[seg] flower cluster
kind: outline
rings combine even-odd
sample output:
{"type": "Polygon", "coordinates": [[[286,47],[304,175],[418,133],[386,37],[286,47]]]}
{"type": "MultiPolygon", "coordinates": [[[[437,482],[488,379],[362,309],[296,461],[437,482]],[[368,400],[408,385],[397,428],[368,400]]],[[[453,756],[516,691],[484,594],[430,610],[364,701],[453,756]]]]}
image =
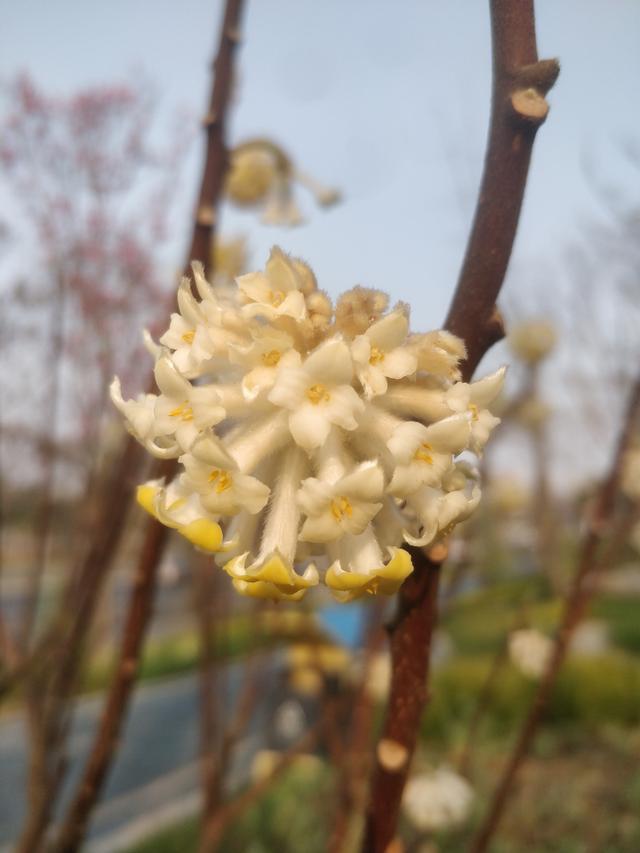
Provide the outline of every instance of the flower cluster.
{"type": "Polygon", "coordinates": [[[465,354],[463,342],[445,331],[411,335],[407,307],[400,304],[389,311],[385,294],[359,287],[342,295],[334,309],[328,295],[318,290],[311,268],[274,247],[263,271],[238,277],[237,288],[214,289],[205,279],[201,265],[193,264],[193,285],[184,277],[178,291],[178,310],[158,344],[145,337],[155,360],[155,378],[160,393],[124,400],[118,378],[111,385],[111,395],[132,433],[154,457],[179,460],[180,472],[171,482],[153,481],[138,488],[138,500],[149,512],[205,551],[213,552],[239,592],[258,597],[299,599],[322,578],[338,600],[348,600],[366,593],[393,593],[412,570],[410,555],[401,545],[427,546],[444,537],[474,510],[480,497],[477,474],[469,462],[456,458],[464,451],[480,454],[497,420],[486,408],[502,389],[504,369],[474,383],[461,383],[458,365],[465,354]]]}
{"type": "Polygon", "coordinates": [[[244,208],[262,208],[262,221],[266,224],[293,227],[301,224],[304,219],[296,203],[294,195],[294,184],[306,186],[321,207],[331,206],[340,200],[340,194],[337,190],[324,186],[312,177],[296,168],[282,148],[269,139],[253,139],[239,145],[231,151],[230,166],[225,187],[228,198],[237,205],[244,208]]]}
{"type": "Polygon", "coordinates": [[[465,779],[446,766],[441,766],[432,771],[413,776],[407,783],[403,798],[403,806],[405,813],[414,826],[421,832],[435,832],[459,826],[467,819],[471,811],[475,796],[473,789],[465,779]]]}
{"type": "Polygon", "coordinates": [[[548,637],[536,629],[530,628],[523,628],[512,632],[509,637],[508,644],[509,659],[524,676],[534,679],[540,678],[544,674],[553,651],[553,641],[548,637]]]}

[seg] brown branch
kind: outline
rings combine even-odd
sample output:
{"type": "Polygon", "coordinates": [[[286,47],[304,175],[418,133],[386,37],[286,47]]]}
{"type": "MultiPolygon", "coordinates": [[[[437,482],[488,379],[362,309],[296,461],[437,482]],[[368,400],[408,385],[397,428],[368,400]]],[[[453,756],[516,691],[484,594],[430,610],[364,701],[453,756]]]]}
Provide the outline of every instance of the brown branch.
{"type": "Polygon", "coordinates": [[[484,354],[503,334],[501,320],[496,313],[495,304],[506,273],[519,218],[536,131],[545,119],[548,109],[544,96],[558,77],[559,66],[556,60],[538,61],[535,34],[533,0],[491,0],[491,13],[493,53],[493,84],[490,126],[484,169],[473,225],[458,283],[446,322],[448,329],[465,340],[468,351],[466,374],[470,377],[484,354]]]}
{"type": "Polygon", "coordinates": [[[566,599],[561,623],[556,635],[553,651],[545,672],[541,679],[508,761],[496,788],[486,817],[471,847],[472,853],[484,853],[499,825],[520,767],[528,754],[566,656],[571,638],[595,589],[594,579],[598,572],[608,564],[612,554],[600,555],[600,544],[605,537],[610,537],[616,549],[623,540],[621,534],[629,526],[625,518],[617,530],[611,529],[625,452],[640,411],[640,377],[632,391],[623,427],[608,474],[597,496],[583,544],[570,591],[566,599]]]}
{"type": "Polygon", "coordinates": [[[339,774],[337,789],[338,807],[328,847],[328,853],[343,853],[349,846],[349,832],[355,818],[365,810],[368,791],[367,786],[371,768],[370,750],[375,714],[375,703],[368,684],[375,655],[384,647],[383,617],[386,603],[379,599],[370,606],[364,649],[364,657],[360,682],[355,691],[352,716],[339,763],[336,769],[339,774]]]}
{"type": "Polygon", "coordinates": [[[193,600],[199,639],[199,702],[200,744],[200,755],[203,797],[203,815],[208,815],[214,811],[218,804],[220,791],[218,764],[216,760],[216,733],[222,718],[220,711],[220,695],[225,693],[216,661],[216,641],[221,642],[223,629],[218,623],[223,607],[215,592],[225,595],[221,588],[225,580],[211,571],[211,567],[201,558],[193,567],[194,577],[193,600]],[[215,630],[217,622],[219,630],[215,630]]]}
{"type": "Polygon", "coordinates": [[[227,0],[220,35],[217,57],[214,63],[214,79],[208,111],[204,121],[207,139],[204,170],[195,215],[195,224],[187,260],[188,264],[195,259],[201,260],[207,273],[211,275],[213,262],[211,249],[216,232],[218,204],[222,191],[228,163],[228,150],[226,144],[226,116],[231,97],[233,84],[235,51],[240,41],[240,26],[244,0],[227,0]]]}
{"type": "Polygon", "coordinates": [[[392,671],[389,702],[381,738],[378,743],[370,804],[367,819],[363,849],[372,853],[384,853],[394,836],[404,787],[418,736],[420,720],[427,700],[427,689],[432,637],[437,617],[437,601],[441,561],[445,557],[441,550],[431,559],[417,549],[411,549],[415,570],[400,588],[397,615],[390,629],[392,671]]]}
{"type": "MultiPolygon", "coordinates": [[[[464,339],[469,353],[463,369],[464,379],[469,380],[483,355],[505,333],[495,303],[504,279],[515,236],[536,131],[548,112],[544,95],[553,84],[560,68],[555,60],[538,61],[535,36],[533,0],[491,0],[493,62],[493,85],[491,118],[484,170],[474,221],[463,265],[445,327],[464,339]]],[[[417,739],[420,720],[426,701],[431,636],[436,623],[439,562],[418,554],[413,573],[400,589],[397,618],[390,630],[393,669],[390,698],[382,738],[378,746],[377,761],[362,850],[368,853],[383,853],[394,838],[403,791],[417,739]]]]}
{"type": "Polygon", "coordinates": [[[149,527],[135,577],[125,624],[118,665],[112,681],[100,721],[83,774],[52,849],[58,853],[70,853],[77,850],[85,834],[92,809],[96,804],[118,743],[130,695],[138,672],[140,656],[146,628],[150,619],[158,565],[157,554],[161,549],[169,530],[157,523],[149,527]]]}
{"type": "MultiPolygon", "coordinates": [[[[100,794],[101,788],[112,761],[118,737],[127,709],[136,672],[136,662],[149,622],[157,569],[167,537],[167,531],[153,519],[149,519],[126,621],[119,662],[102,715],[101,722],[82,776],[66,813],[54,849],[58,851],[75,851],[81,842],[92,810],[100,794]]],[[[223,184],[226,165],[226,152],[224,134],[226,109],[229,103],[234,59],[243,0],[227,0],[215,66],[215,76],[206,124],[207,136],[207,149],[192,240],[187,257],[186,270],[193,259],[210,266],[210,248],[215,226],[215,215],[223,184]],[[201,212],[206,209],[213,213],[205,222],[201,212]]],[[[114,484],[116,490],[125,492],[119,495],[123,506],[127,506],[132,489],[122,485],[129,479],[122,475],[122,481],[114,484]]],[[[118,541],[125,519],[116,511],[114,538],[118,541]]],[[[129,439],[123,455],[123,461],[136,451],[136,445],[129,439]]],[[[165,463],[157,473],[170,474],[176,463],[165,463]]],[[[113,542],[110,551],[102,556],[102,565],[107,566],[114,549],[113,542]]],[[[128,473],[121,461],[119,475],[128,473]]]]}

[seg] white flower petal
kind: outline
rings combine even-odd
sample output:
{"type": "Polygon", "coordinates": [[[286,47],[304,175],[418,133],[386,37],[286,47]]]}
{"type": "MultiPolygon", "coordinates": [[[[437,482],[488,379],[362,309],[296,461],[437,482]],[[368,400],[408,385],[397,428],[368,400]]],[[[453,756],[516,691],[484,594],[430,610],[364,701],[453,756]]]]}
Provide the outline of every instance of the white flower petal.
{"type": "Polygon", "coordinates": [[[330,432],[331,423],[322,412],[322,407],[307,403],[303,403],[297,411],[291,413],[289,417],[289,426],[293,437],[297,444],[306,450],[312,450],[323,444],[330,432]]]}
{"type": "Polygon", "coordinates": [[[386,354],[380,365],[381,369],[388,378],[396,379],[400,379],[410,375],[416,371],[417,363],[416,356],[407,349],[403,348],[398,348],[386,354]]]}
{"type": "Polygon", "coordinates": [[[353,371],[351,354],[346,343],[340,339],[335,338],[318,346],[305,361],[303,365],[304,370],[312,377],[313,381],[320,382],[328,386],[348,385],[352,382],[353,371]]]}
{"type": "Polygon", "coordinates": [[[399,310],[395,310],[371,325],[365,334],[370,340],[372,345],[385,352],[387,352],[401,345],[405,340],[407,336],[409,328],[408,318],[404,312],[399,310]]]}

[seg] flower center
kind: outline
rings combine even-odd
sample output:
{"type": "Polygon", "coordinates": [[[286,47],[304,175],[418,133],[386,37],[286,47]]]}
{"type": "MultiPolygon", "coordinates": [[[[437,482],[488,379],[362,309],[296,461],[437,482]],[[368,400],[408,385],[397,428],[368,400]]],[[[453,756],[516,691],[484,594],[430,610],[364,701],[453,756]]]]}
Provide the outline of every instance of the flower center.
{"type": "Polygon", "coordinates": [[[370,365],[376,365],[383,361],[385,357],[385,353],[377,347],[373,346],[371,349],[369,360],[370,365]]]}
{"type": "Polygon", "coordinates": [[[341,521],[344,516],[351,517],[353,513],[353,509],[351,504],[347,497],[341,496],[331,501],[331,511],[332,515],[337,522],[341,521]]]}
{"type": "Polygon", "coordinates": [[[472,420],[477,422],[479,419],[479,414],[478,407],[475,403],[470,403],[467,409],[471,412],[472,416],[472,420]]]}
{"type": "Polygon", "coordinates": [[[183,341],[188,344],[192,344],[195,336],[195,331],[191,330],[186,332],[181,336],[182,341],[183,341]]]}
{"type": "Polygon", "coordinates": [[[208,479],[210,483],[217,483],[215,491],[219,494],[231,488],[233,484],[233,480],[231,474],[227,471],[214,468],[210,473],[208,479]]]}
{"type": "Polygon", "coordinates": [[[269,291],[268,296],[270,303],[275,307],[279,307],[283,302],[285,298],[284,292],[280,291],[269,291]]]}
{"type": "Polygon", "coordinates": [[[429,443],[423,442],[418,448],[415,453],[414,460],[424,462],[430,465],[433,464],[433,456],[431,455],[432,447],[429,443]]]}
{"type": "Polygon", "coordinates": [[[270,367],[276,366],[279,362],[281,358],[281,352],[275,349],[262,354],[262,361],[265,366],[270,367]]]}
{"type": "Polygon", "coordinates": [[[306,395],[312,404],[317,405],[321,403],[327,403],[330,399],[330,395],[325,385],[318,383],[309,387],[306,392],[306,395]]]}
{"type": "Polygon", "coordinates": [[[185,401],[169,412],[170,417],[174,417],[186,422],[192,421],[194,417],[192,407],[185,401]]]}

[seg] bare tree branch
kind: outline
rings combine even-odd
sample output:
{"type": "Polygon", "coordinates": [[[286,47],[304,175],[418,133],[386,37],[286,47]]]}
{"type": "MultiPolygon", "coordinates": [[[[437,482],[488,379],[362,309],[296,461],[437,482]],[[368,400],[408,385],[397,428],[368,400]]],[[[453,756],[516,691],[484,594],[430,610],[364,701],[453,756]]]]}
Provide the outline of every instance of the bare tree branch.
{"type": "MultiPolygon", "coordinates": [[[[622,534],[629,525],[629,518],[623,518],[618,530],[611,529],[622,470],[624,456],[640,412],[640,378],[638,378],[632,391],[622,429],[609,472],[599,491],[582,547],[570,591],[566,599],[562,619],[555,640],[554,648],[545,672],[541,679],[511,754],[496,788],[488,813],[471,847],[472,853],[484,853],[497,829],[510,795],[519,769],[528,754],[566,656],[571,638],[594,591],[593,580],[598,571],[610,563],[611,554],[600,555],[600,546],[605,537],[609,538],[616,550],[627,539],[622,534]]],[[[635,513],[628,516],[635,522],[635,513]]]]}
{"type": "MultiPolygon", "coordinates": [[[[67,811],[53,849],[61,853],[76,850],[84,837],[91,811],[97,801],[103,783],[112,761],[117,740],[124,720],[136,674],[140,650],[150,620],[157,569],[167,537],[167,529],[153,519],[149,518],[144,542],[138,564],[118,664],[93,745],[82,776],[67,811]]],[[[207,145],[203,175],[191,244],[185,266],[188,270],[190,260],[199,260],[210,267],[211,245],[215,228],[215,214],[223,184],[227,161],[224,134],[226,109],[229,104],[235,52],[238,36],[243,0],[227,0],[220,35],[211,99],[206,121],[207,145]],[[213,214],[204,218],[202,212],[205,208],[213,214]]]]}
{"type": "MultiPolygon", "coordinates": [[[[475,217],[461,273],[445,325],[448,330],[464,338],[469,353],[462,373],[468,381],[485,352],[503,336],[502,322],[494,306],[506,273],[518,222],[536,130],[545,119],[548,109],[544,96],[555,80],[560,69],[556,60],[538,61],[535,34],[533,0],[491,0],[493,59],[492,109],[484,172],[475,217]]],[[[390,630],[392,669],[391,693],[381,740],[378,745],[377,761],[362,850],[366,853],[384,853],[395,835],[402,795],[418,735],[419,723],[427,698],[427,683],[432,632],[436,623],[439,570],[447,549],[437,555],[414,554],[414,571],[399,592],[398,614],[390,630]]]]}

